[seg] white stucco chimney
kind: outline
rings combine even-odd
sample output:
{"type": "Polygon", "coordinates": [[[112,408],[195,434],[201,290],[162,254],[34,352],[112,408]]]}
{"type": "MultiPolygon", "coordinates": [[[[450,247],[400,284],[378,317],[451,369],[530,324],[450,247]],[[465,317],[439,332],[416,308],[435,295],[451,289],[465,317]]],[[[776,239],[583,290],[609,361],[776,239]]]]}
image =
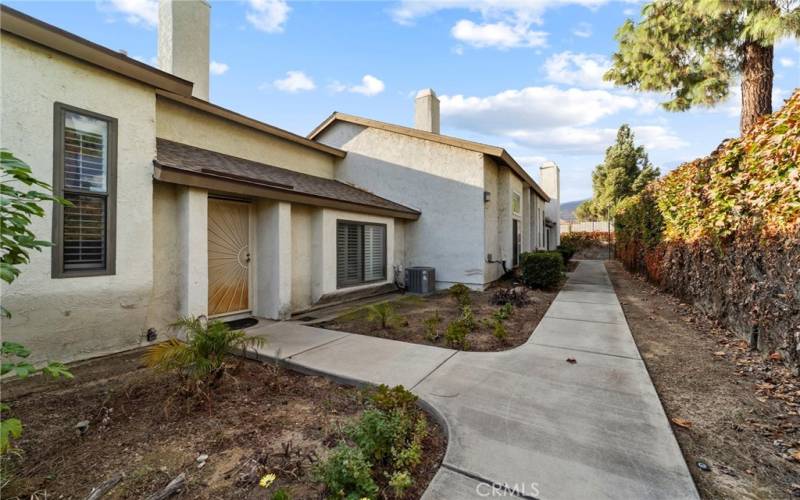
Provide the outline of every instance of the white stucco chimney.
{"type": "Polygon", "coordinates": [[[559,168],[555,162],[549,161],[544,161],[540,167],[541,187],[546,194],[550,197],[550,201],[545,205],[545,213],[547,218],[556,223],[552,241],[554,242],[553,249],[560,243],[559,231],[560,215],[560,175],[559,168]]]}
{"type": "Polygon", "coordinates": [[[438,134],[440,133],[440,115],[439,100],[435,93],[432,89],[425,89],[419,91],[416,96],[415,103],[415,128],[426,131],[438,134]]]}
{"type": "Polygon", "coordinates": [[[160,0],[159,9],[158,58],[160,69],[193,82],[193,95],[204,100],[209,100],[209,46],[210,4],[205,0],[160,0]]]}

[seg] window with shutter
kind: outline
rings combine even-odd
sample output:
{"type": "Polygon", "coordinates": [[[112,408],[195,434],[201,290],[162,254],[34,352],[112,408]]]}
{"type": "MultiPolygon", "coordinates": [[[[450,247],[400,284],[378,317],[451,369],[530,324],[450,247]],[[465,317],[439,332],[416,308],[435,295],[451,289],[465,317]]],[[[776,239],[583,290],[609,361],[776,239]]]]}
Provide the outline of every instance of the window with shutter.
{"type": "Polygon", "coordinates": [[[337,287],[341,288],[361,284],[378,281],[386,280],[386,225],[342,221],[338,221],[337,226],[337,287]]]}
{"type": "Polygon", "coordinates": [[[69,203],[64,206],[56,203],[54,223],[53,277],[83,276],[114,273],[114,261],[116,145],[116,119],[107,117],[61,104],[55,104],[55,151],[54,190],[69,203]]]}

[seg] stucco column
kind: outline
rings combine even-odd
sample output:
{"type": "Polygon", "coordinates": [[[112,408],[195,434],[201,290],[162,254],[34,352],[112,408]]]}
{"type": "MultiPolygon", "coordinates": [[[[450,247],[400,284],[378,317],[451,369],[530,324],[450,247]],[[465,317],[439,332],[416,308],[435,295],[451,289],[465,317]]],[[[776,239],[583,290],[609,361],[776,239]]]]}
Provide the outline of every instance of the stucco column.
{"type": "Polygon", "coordinates": [[[181,264],[180,313],[185,316],[190,315],[197,316],[207,314],[208,306],[208,235],[207,231],[208,211],[208,196],[207,191],[201,189],[189,187],[180,187],[178,191],[178,215],[181,264]]]}
{"type": "Polygon", "coordinates": [[[325,209],[317,209],[312,215],[311,227],[312,243],[312,278],[311,287],[312,303],[317,302],[325,293],[336,289],[336,220],[332,213],[325,209]]]}
{"type": "Polygon", "coordinates": [[[532,249],[531,238],[532,230],[531,215],[532,213],[531,208],[531,189],[527,187],[523,187],[522,194],[522,245],[521,243],[522,252],[528,252],[532,249]]]}
{"type": "Polygon", "coordinates": [[[292,277],[292,250],[291,203],[262,200],[257,203],[256,228],[256,299],[254,308],[256,315],[273,319],[289,319],[291,315],[292,277]]]}

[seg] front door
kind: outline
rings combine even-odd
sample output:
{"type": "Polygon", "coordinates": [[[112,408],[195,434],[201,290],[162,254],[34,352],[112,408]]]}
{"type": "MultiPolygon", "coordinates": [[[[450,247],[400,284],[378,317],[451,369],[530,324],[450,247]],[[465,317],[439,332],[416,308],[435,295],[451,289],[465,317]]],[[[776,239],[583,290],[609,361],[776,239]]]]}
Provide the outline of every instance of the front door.
{"type": "Polygon", "coordinates": [[[250,205],[245,202],[208,198],[208,316],[215,316],[238,313],[250,310],[249,276],[249,221],[250,205]]]}

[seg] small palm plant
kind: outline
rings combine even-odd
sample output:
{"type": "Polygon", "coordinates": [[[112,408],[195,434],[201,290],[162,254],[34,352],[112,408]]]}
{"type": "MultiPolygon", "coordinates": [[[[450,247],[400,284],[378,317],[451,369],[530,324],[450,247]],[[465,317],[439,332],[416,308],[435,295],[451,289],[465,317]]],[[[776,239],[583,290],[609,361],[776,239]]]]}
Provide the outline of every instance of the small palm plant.
{"type": "Polygon", "coordinates": [[[143,358],[148,367],[171,371],[176,371],[186,378],[188,383],[198,386],[205,382],[213,384],[220,380],[226,368],[226,356],[245,350],[249,347],[256,347],[265,343],[262,338],[249,336],[240,330],[233,330],[226,324],[220,321],[210,321],[204,316],[197,317],[190,316],[181,318],[169,327],[185,333],[185,341],[173,338],[150,347],[143,358]]]}
{"type": "Polygon", "coordinates": [[[399,322],[400,318],[396,313],[392,304],[387,301],[386,301],[370,305],[366,307],[367,313],[367,320],[371,322],[375,322],[379,323],[382,329],[390,328],[399,322]]]}

